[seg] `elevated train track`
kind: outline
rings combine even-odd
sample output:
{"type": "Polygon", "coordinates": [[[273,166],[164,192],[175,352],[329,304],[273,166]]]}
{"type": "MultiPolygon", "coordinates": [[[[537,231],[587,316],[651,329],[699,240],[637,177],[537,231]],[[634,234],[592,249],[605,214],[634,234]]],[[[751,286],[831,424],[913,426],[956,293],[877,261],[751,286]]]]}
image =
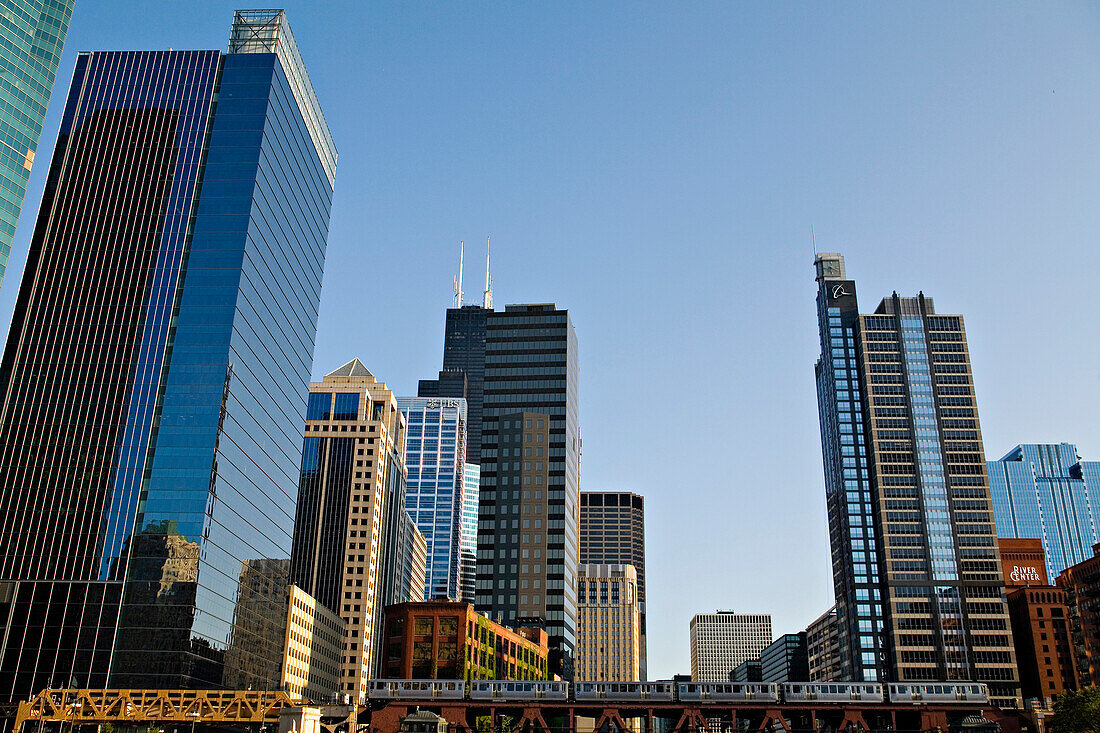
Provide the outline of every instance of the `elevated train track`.
{"type": "MultiPolygon", "coordinates": [[[[398,733],[403,718],[418,709],[434,711],[448,721],[448,733],[474,733],[489,724],[492,731],[510,733],[576,733],[577,729],[609,733],[717,733],[725,731],[783,733],[837,733],[931,731],[954,733],[958,731],[1019,733],[1019,718],[1011,711],[1004,712],[989,704],[983,694],[953,694],[954,700],[911,699],[900,703],[881,685],[864,685],[856,691],[843,683],[809,690],[806,684],[785,691],[775,684],[745,684],[655,683],[550,683],[429,681],[372,681],[368,700],[363,705],[321,705],[324,733],[398,733]]],[[[186,733],[186,727],[245,730],[253,733],[276,730],[282,710],[311,704],[276,691],[109,690],[46,690],[19,706],[13,733],[50,732],[108,723],[117,727],[157,727],[186,733]]]]}

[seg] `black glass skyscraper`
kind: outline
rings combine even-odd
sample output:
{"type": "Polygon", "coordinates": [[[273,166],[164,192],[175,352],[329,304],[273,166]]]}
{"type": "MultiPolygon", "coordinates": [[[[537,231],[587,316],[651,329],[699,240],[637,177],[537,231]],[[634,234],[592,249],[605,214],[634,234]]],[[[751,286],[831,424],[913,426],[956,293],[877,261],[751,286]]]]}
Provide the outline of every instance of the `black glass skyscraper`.
{"type": "Polygon", "coordinates": [[[437,380],[421,380],[417,394],[422,397],[450,397],[467,399],[468,413],[468,425],[467,462],[477,465],[481,463],[482,415],[484,389],[485,345],[487,322],[493,309],[474,305],[468,305],[458,308],[448,308],[446,316],[443,368],[437,380]]]}
{"type": "Polygon", "coordinates": [[[481,465],[475,607],[480,611],[508,622],[543,623],[551,639],[551,671],[571,678],[577,614],[576,579],[579,551],[579,453],[580,449],[577,339],[567,312],[550,304],[508,305],[502,313],[479,305],[447,309],[443,370],[438,380],[420,382],[421,396],[460,396],[464,373],[468,408],[469,462],[481,465]]]}
{"type": "Polygon", "coordinates": [[[963,317],[936,313],[931,298],[885,297],[873,314],[859,314],[854,281],[847,279],[842,256],[822,253],[816,259],[818,289],[817,302],[822,352],[816,370],[826,489],[843,679],[861,681],[979,681],[989,683],[993,699],[1002,707],[1018,705],[1020,694],[963,317]]]}
{"type": "Polygon", "coordinates": [[[51,685],[181,688],[277,685],[279,648],[257,632],[282,603],[290,548],[306,401],[337,154],[282,11],[238,12],[228,51],[84,53],[78,58],[0,372],[4,393],[0,430],[0,610],[5,626],[0,661],[0,698],[22,697],[51,685]],[[241,583],[249,584],[248,605],[238,603],[241,583]]]}

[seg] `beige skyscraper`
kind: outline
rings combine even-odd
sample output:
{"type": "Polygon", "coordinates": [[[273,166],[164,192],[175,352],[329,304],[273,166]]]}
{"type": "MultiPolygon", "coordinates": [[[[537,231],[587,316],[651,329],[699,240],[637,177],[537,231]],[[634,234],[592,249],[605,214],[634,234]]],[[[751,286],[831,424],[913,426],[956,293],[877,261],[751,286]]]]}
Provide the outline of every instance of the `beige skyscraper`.
{"type": "Polygon", "coordinates": [[[366,683],[378,668],[382,611],[385,605],[423,599],[425,541],[404,508],[406,471],[401,459],[405,437],[405,419],[392,392],[369,372],[357,358],[310,385],[290,580],[325,607],[340,614],[345,626],[341,690],[359,701],[365,697],[366,683]]]}
{"type": "Polygon", "coordinates": [[[578,566],[578,622],[575,664],[575,679],[587,681],[635,681],[641,678],[641,631],[637,572],[630,564],[583,564],[578,566]]]}
{"type": "Polygon", "coordinates": [[[692,681],[723,682],[729,680],[729,673],[744,661],[757,658],[772,641],[772,627],[770,614],[739,614],[732,611],[719,610],[712,614],[697,614],[690,622],[691,668],[692,681]]]}

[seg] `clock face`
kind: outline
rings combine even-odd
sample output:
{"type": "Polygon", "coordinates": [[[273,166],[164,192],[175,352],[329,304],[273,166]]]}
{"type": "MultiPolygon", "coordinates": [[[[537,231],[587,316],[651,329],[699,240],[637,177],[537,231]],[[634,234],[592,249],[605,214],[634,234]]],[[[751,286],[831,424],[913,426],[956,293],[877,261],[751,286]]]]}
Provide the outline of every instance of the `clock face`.
{"type": "Polygon", "coordinates": [[[835,276],[840,274],[840,270],[839,263],[835,261],[829,260],[824,262],[824,273],[828,276],[835,276]]]}

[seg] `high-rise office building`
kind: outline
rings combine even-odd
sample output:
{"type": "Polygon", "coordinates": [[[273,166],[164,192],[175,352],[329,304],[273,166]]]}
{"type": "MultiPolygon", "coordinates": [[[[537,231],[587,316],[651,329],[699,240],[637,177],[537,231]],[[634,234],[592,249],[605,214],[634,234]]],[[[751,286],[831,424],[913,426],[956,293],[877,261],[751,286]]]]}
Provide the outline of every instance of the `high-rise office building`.
{"type": "Polygon", "coordinates": [[[466,462],[464,470],[463,508],[460,546],[460,560],[461,600],[472,605],[476,597],[476,578],[477,566],[476,561],[478,522],[480,493],[480,466],[466,462]]]}
{"type": "MultiPolygon", "coordinates": [[[[406,508],[427,542],[427,568],[424,595],[426,599],[463,600],[463,587],[472,587],[476,566],[469,562],[476,554],[477,495],[470,502],[465,492],[472,481],[475,493],[477,484],[466,462],[466,402],[463,398],[398,397],[398,405],[408,422],[404,461],[408,472],[406,508]],[[469,533],[471,522],[475,530],[472,539],[469,533]]],[[[479,476],[479,467],[472,466],[473,471],[479,476]]]]}
{"type": "Polygon", "coordinates": [[[0,661],[0,697],[10,700],[61,683],[92,687],[215,688],[229,681],[260,688],[279,683],[280,639],[248,637],[285,603],[285,577],[259,578],[263,571],[284,574],[290,551],[301,441],[337,154],[282,11],[237,13],[228,51],[96,52],[78,57],[0,372],[4,393],[0,428],[0,615],[6,627],[0,661]],[[242,577],[273,593],[240,606],[242,577]]]}
{"type": "Polygon", "coordinates": [[[1091,507],[1100,500],[1100,462],[1081,460],[1074,444],[1028,444],[1016,446],[1000,460],[987,462],[994,516],[998,536],[1009,538],[1037,538],[1042,540],[1048,577],[1054,578],[1066,568],[1092,557],[1092,545],[1099,541],[1096,510],[1091,507]]]}
{"type": "Polygon", "coordinates": [[[816,259],[821,356],[816,369],[836,601],[844,678],[853,680],[926,681],[974,680],[989,683],[994,700],[1003,707],[1020,704],[1020,692],[1006,608],[978,417],[962,316],[936,314],[931,298],[888,296],[871,315],[859,314],[854,282],[846,277],[843,258],[837,254],[819,254],[816,259]]]}
{"type": "Polygon", "coordinates": [[[510,624],[521,618],[543,618],[551,640],[551,672],[572,679],[572,660],[576,623],[576,573],[579,551],[579,461],[578,354],[576,336],[567,312],[550,304],[506,306],[505,312],[489,312],[486,324],[481,459],[481,479],[476,606],[510,624]]]}
{"type": "Polygon", "coordinates": [[[346,626],[343,666],[343,692],[360,701],[366,695],[366,680],[378,674],[382,642],[380,634],[384,606],[424,599],[426,543],[405,509],[405,469],[402,461],[406,424],[393,393],[356,358],[311,385],[304,424],[304,442],[290,574],[291,581],[327,608],[340,614],[346,626]]]}
{"type": "Polygon", "coordinates": [[[639,584],[635,568],[628,564],[580,564],[578,571],[578,626],[575,665],[576,679],[588,681],[635,681],[641,679],[641,631],[639,605],[639,584]]]}
{"type": "Polygon", "coordinates": [[[478,535],[476,605],[478,610],[509,623],[544,623],[551,639],[551,672],[571,679],[576,617],[576,569],[579,553],[579,485],[578,361],[576,337],[567,312],[550,304],[508,305],[502,313],[492,310],[491,280],[487,277],[483,306],[461,305],[460,286],[456,286],[455,307],[447,310],[443,370],[438,379],[420,382],[420,396],[466,397],[468,423],[467,462],[481,466],[478,535]]]}
{"type": "Polygon", "coordinates": [[[581,491],[580,529],[580,563],[585,564],[628,564],[634,566],[637,576],[639,613],[641,630],[639,680],[647,680],[645,593],[645,552],[644,497],[630,492],[615,492],[581,491]]]}
{"type": "Polygon", "coordinates": [[[759,659],[761,667],[761,681],[782,683],[807,681],[809,677],[807,635],[805,631],[797,633],[780,635],[761,652],[759,659]]]}
{"type": "Polygon", "coordinates": [[[691,680],[696,681],[722,682],[729,680],[729,674],[745,661],[758,659],[760,654],[772,641],[772,626],[770,614],[743,614],[720,610],[712,614],[696,614],[690,622],[691,667],[691,680]]]}
{"type": "Polygon", "coordinates": [[[4,275],[36,150],[39,140],[75,0],[5,0],[0,18],[0,98],[0,176],[3,180],[0,190],[0,282],[4,275]]]}

